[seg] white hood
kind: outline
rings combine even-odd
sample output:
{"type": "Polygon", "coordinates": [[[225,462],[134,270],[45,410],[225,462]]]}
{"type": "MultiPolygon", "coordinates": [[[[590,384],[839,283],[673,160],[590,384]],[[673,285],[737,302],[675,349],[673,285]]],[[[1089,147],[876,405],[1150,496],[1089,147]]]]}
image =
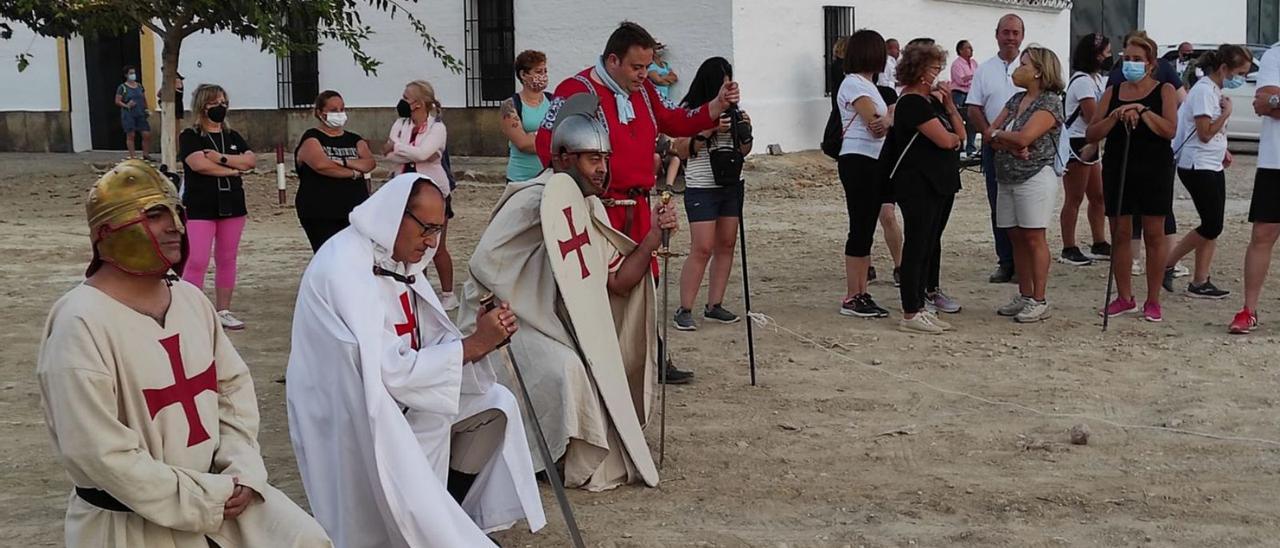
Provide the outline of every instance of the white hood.
{"type": "Polygon", "coordinates": [[[421,273],[432,259],[435,253],[435,248],[429,249],[421,260],[415,264],[405,266],[403,272],[391,258],[401,222],[405,212],[410,192],[415,182],[424,178],[435,185],[445,197],[449,196],[448,182],[438,182],[422,173],[406,173],[395,177],[383,185],[361,204],[353,209],[349,216],[351,226],[374,243],[375,261],[381,266],[409,275],[421,273]]]}

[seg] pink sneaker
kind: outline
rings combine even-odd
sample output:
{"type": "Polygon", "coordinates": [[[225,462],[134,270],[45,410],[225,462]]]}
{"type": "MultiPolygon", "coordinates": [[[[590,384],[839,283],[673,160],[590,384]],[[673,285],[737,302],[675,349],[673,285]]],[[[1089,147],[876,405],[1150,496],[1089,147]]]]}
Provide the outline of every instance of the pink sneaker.
{"type": "Polygon", "coordinates": [[[1107,317],[1113,318],[1125,314],[1133,312],[1137,310],[1136,300],[1132,299],[1126,300],[1118,297],[1106,307],[1104,312],[1107,317]]]}
{"type": "Polygon", "coordinates": [[[1145,320],[1151,322],[1162,322],[1162,311],[1161,307],[1158,303],[1146,302],[1143,307],[1143,315],[1145,320]]]}

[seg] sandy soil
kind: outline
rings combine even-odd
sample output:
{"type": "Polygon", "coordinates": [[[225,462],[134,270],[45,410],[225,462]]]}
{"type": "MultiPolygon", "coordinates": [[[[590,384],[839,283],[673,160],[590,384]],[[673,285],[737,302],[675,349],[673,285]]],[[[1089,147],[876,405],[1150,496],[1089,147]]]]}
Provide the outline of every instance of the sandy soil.
{"type": "MultiPolygon", "coordinates": [[[[1167,298],[1162,325],[1122,317],[1103,335],[1094,311],[1102,299],[1106,266],[1078,268],[1053,264],[1050,292],[1056,315],[1041,325],[1017,326],[992,313],[1012,294],[1012,286],[985,283],[993,258],[980,176],[968,174],[944,243],[944,285],[966,308],[950,319],[959,330],[934,339],[897,333],[894,320],[848,319],[835,314],[844,286],[840,254],[846,224],[840,188],[825,158],[803,154],[752,160],[747,213],[755,309],[818,344],[767,327],[755,330],[761,383],[748,386],[745,326],[702,325],[698,332],[673,334],[674,358],[697,372],[697,383],[670,389],[668,454],[660,488],[626,487],[600,494],[570,493],[586,537],[593,546],[963,546],[1276,545],[1280,526],[1275,494],[1280,491],[1280,445],[1216,440],[1149,429],[1118,429],[1102,420],[1280,440],[1275,333],[1231,338],[1223,330],[1241,300],[1201,301],[1177,295],[1167,298]],[[1097,420],[1048,416],[939,391],[900,377],[1054,413],[1086,413],[1097,420]],[[1067,430],[1076,423],[1088,423],[1093,435],[1087,446],[1069,445],[1067,430]]],[[[50,450],[33,373],[39,333],[51,302],[79,281],[89,254],[81,204],[102,155],[0,155],[0,295],[0,366],[0,507],[0,546],[58,546],[69,483],[50,450]]],[[[298,501],[305,501],[288,440],[282,384],[296,283],[311,253],[291,209],[277,206],[270,178],[251,178],[251,218],[242,252],[236,310],[250,327],[232,338],[254,371],[262,413],[261,442],[273,482],[298,501]]],[[[1228,220],[1215,270],[1218,285],[1239,292],[1253,158],[1243,156],[1229,174],[1228,220]]],[[[466,183],[457,194],[458,219],[450,234],[457,272],[461,272],[500,186],[466,183]]],[[[535,536],[518,529],[497,536],[505,546],[564,546],[567,538],[549,490],[543,490],[550,527],[535,536]]],[[[897,310],[896,291],[880,282],[872,290],[883,305],[897,310]]],[[[1184,195],[1175,206],[1187,230],[1197,217],[1184,195]]],[[[493,175],[501,164],[461,160],[460,166],[493,175]]],[[[736,270],[726,305],[743,311],[736,270]]],[[[1280,310],[1274,280],[1261,309],[1280,310]]],[[[885,275],[891,266],[880,244],[876,263],[885,275]]]]}

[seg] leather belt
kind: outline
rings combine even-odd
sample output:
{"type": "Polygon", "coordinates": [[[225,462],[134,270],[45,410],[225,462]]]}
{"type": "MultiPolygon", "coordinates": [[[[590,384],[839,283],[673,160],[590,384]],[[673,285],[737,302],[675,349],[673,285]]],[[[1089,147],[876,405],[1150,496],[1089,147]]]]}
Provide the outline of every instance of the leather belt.
{"type": "Polygon", "coordinates": [[[104,510],[119,512],[132,512],[132,510],[111,495],[105,491],[99,489],[80,487],[78,485],[75,489],[77,496],[86,502],[94,506],[104,510]]]}

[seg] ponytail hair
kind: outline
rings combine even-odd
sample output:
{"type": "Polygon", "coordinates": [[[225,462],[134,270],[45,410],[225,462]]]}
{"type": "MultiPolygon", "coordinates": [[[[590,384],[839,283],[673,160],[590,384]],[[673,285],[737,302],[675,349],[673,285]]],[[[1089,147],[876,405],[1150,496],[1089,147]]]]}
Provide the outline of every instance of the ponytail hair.
{"type": "Polygon", "coordinates": [[[405,86],[413,90],[414,95],[428,106],[429,110],[429,114],[439,117],[442,113],[442,106],[436,97],[434,88],[428,81],[419,79],[410,82],[405,86]]]}
{"type": "Polygon", "coordinates": [[[1196,59],[1196,65],[1206,75],[1215,71],[1224,65],[1232,69],[1251,63],[1253,59],[1251,52],[1246,48],[1233,44],[1222,44],[1215,50],[1211,50],[1203,53],[1196,59]]]}

